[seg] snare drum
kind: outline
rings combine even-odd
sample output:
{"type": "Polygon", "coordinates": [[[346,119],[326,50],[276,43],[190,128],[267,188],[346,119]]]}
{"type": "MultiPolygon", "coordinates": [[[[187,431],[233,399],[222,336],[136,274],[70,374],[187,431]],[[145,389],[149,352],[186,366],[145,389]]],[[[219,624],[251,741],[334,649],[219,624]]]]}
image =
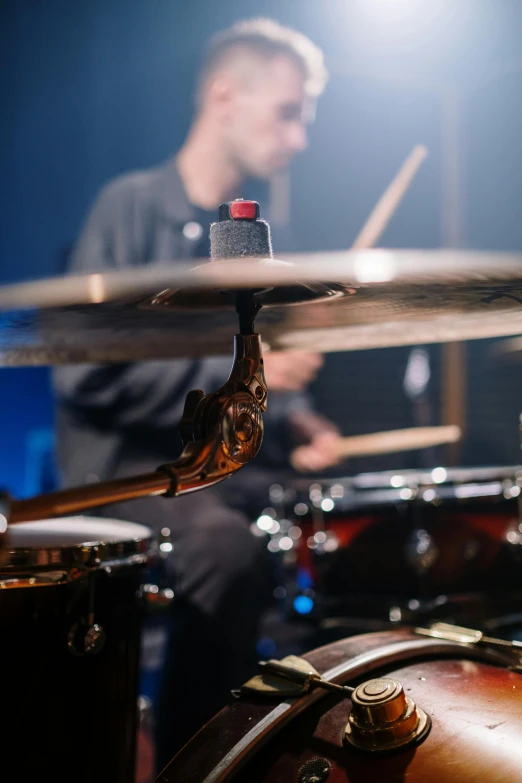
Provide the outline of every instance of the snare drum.
{"type": "Polygon", "coordinates": [[[369,473],[342,480],[299,483],[271,492],[272,501],[279,496],[279,505],[272,503],[278,514],[281,536],[289,525],[298,567],[312,575],[320,603],[327,614],[336,613],[396,621],[408,621],[418,612],[455,621],[479,623],[492,615],[522,613],[522,537],[519,511],[522,471],[519,467],[467,469],[445,469],[440,467],[429,472],[369,473]]]}
{"type": "Polygon", "coordinates": [[[139,592],[153,549],[152,532],[145,526],[115,520],[78,517],[17,524],[7,529],[0,569],[0,669],[3,724],[0,764],[6,779],[25,781],[47,778],[54,781],[130,783],[134,782],[141,608],[139,592]]]}

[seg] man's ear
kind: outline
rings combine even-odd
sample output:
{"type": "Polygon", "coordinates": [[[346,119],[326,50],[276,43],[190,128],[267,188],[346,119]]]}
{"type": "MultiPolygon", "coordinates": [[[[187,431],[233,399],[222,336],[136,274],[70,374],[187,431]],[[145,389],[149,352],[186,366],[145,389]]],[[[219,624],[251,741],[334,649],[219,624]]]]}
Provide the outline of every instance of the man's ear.
{"type": "Polygon", "coordinates": [[[210,80],[207,86],[207,90],[206,101],[208,105],[225,112],[233,106],[235,101],[239,86],[236,78],[231,74],[224,72],[213,75],[210,80]]]}

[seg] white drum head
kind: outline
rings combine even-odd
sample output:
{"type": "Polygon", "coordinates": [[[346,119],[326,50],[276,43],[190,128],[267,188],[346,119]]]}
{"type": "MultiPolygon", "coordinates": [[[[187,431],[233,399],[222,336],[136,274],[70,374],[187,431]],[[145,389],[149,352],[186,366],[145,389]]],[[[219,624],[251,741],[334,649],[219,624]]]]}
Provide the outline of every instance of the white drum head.
{"type": "Polygon", "coordinates": [[[153,533],[151,529],[143,525],[120,520],[80,516],[76,516],[14,524],[8,527],[5,537],[3,550],[0,555],[0,571],[20,570],[29,567],[68,567],[82,564],[91,567],[113,565],[127,561],[131,558],[143,558],[152,551],[153,541],[153,533]]]}

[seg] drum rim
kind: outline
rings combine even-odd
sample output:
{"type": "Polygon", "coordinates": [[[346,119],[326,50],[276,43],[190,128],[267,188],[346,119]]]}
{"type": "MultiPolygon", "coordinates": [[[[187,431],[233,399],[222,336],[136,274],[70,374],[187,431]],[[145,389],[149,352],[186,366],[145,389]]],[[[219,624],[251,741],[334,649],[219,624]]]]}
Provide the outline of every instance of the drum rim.
{"type": "MultiPolygon", "coordinates": [[[[420,486],[430,486],[434,484],[445,485],[477,484],[491,482],[497,480],[522,478],[522,464],[513,464],[511,465],[463,467],[445,467],[444,465],[436,466],[430,469],[420,470],[413,469],[360,473],[347,480],[356,488],[376,488],[393,487],[397,485],[391,483],[392,479],[399,477],[404,479],[403,487],[415,485],[420,486]],[[435,475],[435,471],[445,471],[445,476],[439,480],[435,475]],[[378,481],[371,482],[370,477],[376,477],[378,481]]],[[[331,487],[337,483],[342,485],[342,481],[333,480],[328,482],[331,487]]]]}
{"type": "MultiPolygon", "coordinates": [[[[113,541],[100,539],[73,543],[12,547],[8,545],[0,554],[0,579],[2,573],[9,574],[13,572],[22,573],[28,569],[35,571],[51,570],[55,571],[76,569],[90,570],[114,568],[146,562],[155,551],[156,545],[153,530],[144,524],[109,518],[86,517],[90,522],[101,523],[105,522],[127,524],[142,528],[144,532],[143,537],[131,537],[117,541],[113,541]]],[[[65,521],[65,517],[40,521],[45,522],[65,521]]],[[[19,523],[25,525],[37,526],[39,522],[19,523]]]]}
{"type": "Polygon", "coordinates": [[[345,478],[297,480],[289,485],[292,490],[309,492],[316,487],[322,495],[312,504],[320,507],[322,497],[332,499],[339,510],[366,508],[412,502],[439,503],[446,501],[474,502],[488,498],[503,497],[507,500],[514,499],[520,495],[522,484],[522,464],[504,466],[493,466],[462,468],[445,468],[441,466],[427,470],[399,470],[361,473],[345,478]],[[438,476],[436,470],[440,471],[438,476]]]}
{"type": "Polygon", "coordinates": [[[450,483],[454,481],[460,483],[474,483],[482,480],[486,481],[495,479],[522,476],[522,463],[518,464],[477,466],[469,467],[446,467],[442,464],[428,469],[398,469],[382,471],[367,471],[358,473],[351,476],[327,477],[321,477],[297,478],[286,483],[281,481],[283,490],[285,486],[298,489],[306,489],[316,484],[325,487],[330,487],[336,485],[352,487],[370,488],[388,487],[393,486],[390,482],[392,478],[397,476],[410,479],[417,477],[417,484],[432,484],[434,480],[432,475],[434,470],[442,468],[446,471],[446,477],[442,483],[450,483]],[[375,478],[380,479],[376,483],[375,478]]]}

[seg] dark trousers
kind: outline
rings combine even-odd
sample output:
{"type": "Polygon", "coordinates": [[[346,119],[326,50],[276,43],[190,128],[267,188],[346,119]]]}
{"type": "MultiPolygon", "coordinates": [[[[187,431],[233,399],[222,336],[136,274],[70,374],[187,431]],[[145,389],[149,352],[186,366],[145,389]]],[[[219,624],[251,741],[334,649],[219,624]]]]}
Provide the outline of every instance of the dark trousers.
{"type": "MultiPolygon", "coordinates": [[[[157,770],[161,770],[190,738],[230,700],[230,690],[239,686],[256,672],[256,643],[260,619],[270,600],[274,585],[265,540],[253,536],[249,528],[251,520],[244,512],[232,507],[227,498],[228,487],[224,490],[217,487],[173,499],[153,497],[105,508],[107,515],[148,524],[157,531],[164,527],[170,527],[173,546],[171,561],[175,596],[171,609],[170,635],[156,708],[157,770]]],[[[149,466],[140,465],[140,472],[149,466]]]]}

